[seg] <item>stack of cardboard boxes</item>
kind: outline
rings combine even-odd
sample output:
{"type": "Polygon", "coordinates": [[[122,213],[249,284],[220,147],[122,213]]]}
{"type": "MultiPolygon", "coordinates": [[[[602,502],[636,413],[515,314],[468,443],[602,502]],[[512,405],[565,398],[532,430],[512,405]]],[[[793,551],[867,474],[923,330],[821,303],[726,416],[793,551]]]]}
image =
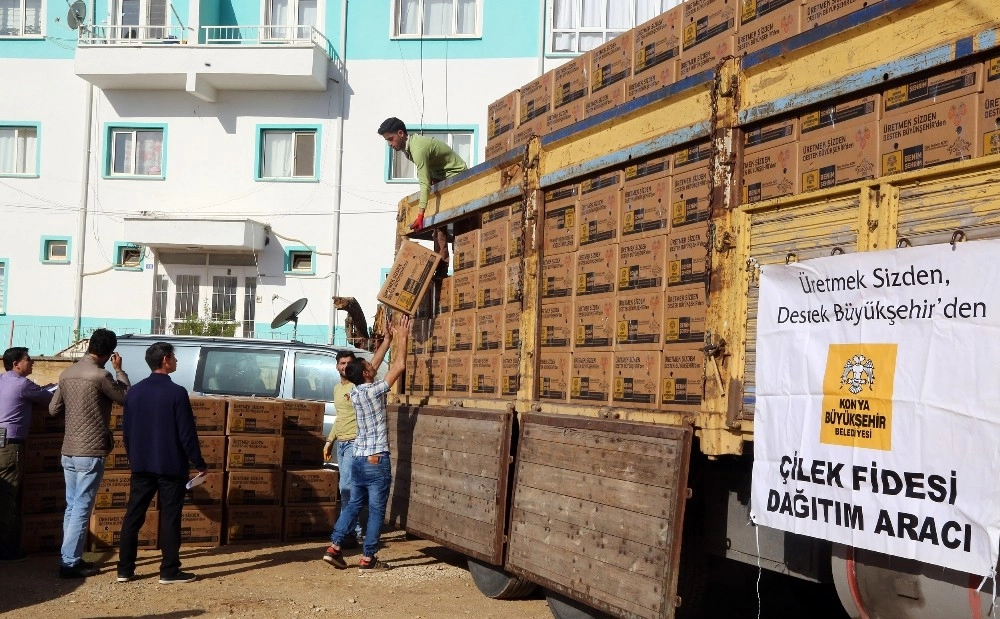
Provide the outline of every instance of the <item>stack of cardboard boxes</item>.
{"type": "Polygon", "coordinates": [[[283,400],[283,439],[284,443],[282,497],[283,515],[282,540],[286,542],[316,540],[329,537],[337,515],[339,477],[337,472],[323,468],[322,450],[325,439],[322,433],[325,409],[324,403],[298,400],[283,400]]]}
{"type": "Polygon", "coordinates": [[[22,501],[21,506],[22,528],[22,547],[25,552],[37,552],[58,551],[62,543],[63,521],[66,503],[64,477],[61,462],[61,450],[64,433],[64,418],[50,416],[46,407],[39,406],[33,409],[29,439],[26,444],[25,472],[22,482],[22,501]]]}

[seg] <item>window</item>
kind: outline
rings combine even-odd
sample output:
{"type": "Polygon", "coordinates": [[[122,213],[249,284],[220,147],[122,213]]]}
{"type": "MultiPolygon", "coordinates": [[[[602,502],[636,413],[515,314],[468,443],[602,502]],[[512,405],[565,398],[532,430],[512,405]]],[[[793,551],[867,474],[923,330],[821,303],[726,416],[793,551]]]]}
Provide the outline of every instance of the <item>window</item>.
{"type": "Polygon", "coordinates": [[[682,3],[681,0],[551,0],[549,19],[549,53],[566,53],[579,54],[595,48],[617,36],[682,3]]]}
{"type": "Polygon", "coordinates": [[[62,264],[69,264],[70,241],[69,237],[42,237],[41,246],[41,254],[40,259],[43,263],[62,264]]]}
{"type": "Polygon", "coordinates": [[[41,36],[43,20],[42,11],[43,0],[0,0],[0,37],[24,37],[41,36]]]}
{"type": "Polygon", "coordinates": [[[38,159],[38,128],[36,124],[31,126],[0,126],[0,175],[20,175],[33,176],[37,175],[38,159]]]}
{"type": "Polygon", "coordinates": [[[263,34],[262,39],[282,39],[311,40],[313,29],[317,22],[317,0],[268,0],[266,17],[267,31],[263,34]]]}
{"type": "Polygon", "coordinates": [[[393,17],[393,36],[403,38],[409,37],[420,38],[480,37],[480,29],[482,0],[394,0],[393,17]]]}
{"type": "Polygon", "coordinates": [[[155,40],[164,38],[165,28],[168,22],[167,10],[169,5],[167,0],[120,0],[120,12],[118,16],[121,27],[122,38],[149,40],[155,40]]]}
{"type": "Polygon", "coordinates": [[[176,320],[184,320],[193,317],[200,317],[199,301],[200,277],[196,275],[176,275],[175,292],[174,315],[176,320]]]}
{"type": "Polygon", "coordinates": [[[288,247],[285,252],[285,265],[284,272],[287,274],[302,274],[315,275],[315,259],[314,261],[315,248],[307,247],[288,247]]]}
{"type": "Polygon", "coordinates": [[[257,180],[318,180],[318,128],[259,128],[257,180]]]}
{"type": "Polygon", "coordinates": [[[255,327],[254,323],[255,319],[255,311],[257,284],[257,277],[245,277],[244,300],[244,309],[242,327],[242,336],[249,338],[254,337],[255,327]]]}
{"type": "Polygon", "coordinates": [[[296,353],[294,367],[294,380],[293,399],[332,401],[334,387],[340,380],[340,376],[336,368],[336,356],[306,353],[296,353]]]}
{"type": "Polygon", "coordinates": [[[7,312],[6,304],[7,288],[7,283],[8,261],[5,259],[0,259],[0,315],[5,315],[7,312]]]}
{"type": "Polygon", "coordinates": [[[155,127],[109,127],[109,155],[106,176],[126,176],[133,177],[164,178],[165,128],[161,126],[155,127]]]}
{"type": "MultiPolygon", "coordinates": [[[[414,134],[418,133],[444,142],[454,150],[470,168],[473,164],[473,157],[474,131],[468,130],[422,130],[414,129],[409,133],[414,134]]],[[[391,150],[386,146],[390,154],[391,163],[387,180],[416,182],[416,169],[413,163],[407,158],[403,152],[391,150]]]]}
{"type": "Polygon", "coordinates": [[[167,307],[168,279],[166,275],[156,274],[154,281],[154,286],[152,308],[152,334],[165,334],[167,321],[167,307]]]}
{"type": "Polygon", "coordinates": [[[284,353],[280,351],[266,351],[230,348],[220,349],[206,349],[204,351],[204,361],[200,362],[195,381],[195,390],[203,393],[273,397],[277,396],[284,353]]]}
{"type": "Polygon", "coordinates": [[[132,243],[116,242],[114,246],[114,268],[118,270],[142,270],[143,266],[144,252],[142,247],[132,243]]]}
{"type": "Polygon", "coordinates": [[[213,282],[211,316],[213,320],[230,321],[234,320],[236,313],[236,291],[238,278],[235,276],[213,276],[212,280],[213,282]]]}

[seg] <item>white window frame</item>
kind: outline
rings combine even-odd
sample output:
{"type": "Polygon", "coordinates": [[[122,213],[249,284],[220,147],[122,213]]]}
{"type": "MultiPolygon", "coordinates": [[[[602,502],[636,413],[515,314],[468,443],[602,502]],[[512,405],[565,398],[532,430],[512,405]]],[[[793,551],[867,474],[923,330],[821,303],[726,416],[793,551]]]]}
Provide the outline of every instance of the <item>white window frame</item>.
{"type": "Polygon", "coordinates": [[[257,180],[313,181],[319,179],[319,169],[318,164],[320,131],[315,128],[260,127],[258,137],[259,150],[258,157],[258,168],[256,172],[257,180]],[[287,176],[265,176],[265,169],[267,165],[266,140],[268,134],[280,134],[292,134],[292,145],[290,153],[291,159],[291,174],[287,176]],[[312,169],[311,174],[296,174],[298,151],[298,142],[301,135],[309,135],[313,138],[312,169]]]}
{"type": "Polygon", "coordinates": [[[107,177],[153,178],[165,179],[166,132],[165,128],[160,127],[119,126],[121,127],[109,127],[109,154],[107,166],[107,177]],[[158,172],[136,172],[136,166],[138,153],[137,144],[137,136],[139,132],[160,133],[160,164],[158,172]],[[127,163],[128,169],[124,171],[116,171],[115,167],[117,143],[116,136],[122,134],[131,134],[132,148],[131,158],[127,163]]]}
{"type": "MultiPolygon", "coordinates": [[[[561,0],[575,4],[575,15],[582,16],[583,3],[600,3],[602,22],[602,27],[591,26],[585,27],[577,24],[572,27],[558,29],[554,27],[555,11],[555,3],[559,0],[546,0],[546,35],[545,52],[546,56],[574,56],[582,54],[609,41],[616,36],[625,32],[644,22],[636,23],[637,3],[645,0],[629,0],[630,24],[620,28],[610,29],[607,24],[608,6],[609,0],[561,0]],[[553,49],[555,44],[557,34],[574,34],[574,50],[570,51],[553,49]],[[580,42],[580,34],[602,34],[601,42],[586,49],[581,49],[580,42]]],[[[665,4],[661,4],[661,14],[681,4],[681,0],[660,0],[669,6],[662,8],[665,4]]]]}
{"type": "Polygon", "coordinates": [[[0,170],[0,177],[9,176],[26,176],[33,177],[38,176],[39,130],[38,125],[5,125],[0,122],[0,130],[13,130],[15,147],[14,170],[0,170]],[[21,148],[22,137],[26,143],[29,139],[33,140],[33,149],[21,148]]]}
{"type": "Polygon", "coordinates": [[[418,0],[420,19],[418,23],[418,32],[413,34],[400,32],[401,0],[390,0],[390,38],[395,39],[482,39],[483,7],[485,0],[475,0],[476,6],[475,27],[473,33],[453,34],[457,31],[458,23],[458,12],[459,4],[458,0],[452,0],[453,4],[451,34],[424,34],[424,0],[418,0]]]}
{"type": "Polygon", "coordinates": [[[262,26],[261,40],[311,40],[313,29],[320,31],[320,24],[325,23],[325,2],[321,0],[316,0],[316,23],[310,24],[300,21],[300,0],[288,0],[290,4],[290,19],[288,23],[273,23],[272,18],[272,0],[265,0],[262,4],[261,22],[262,26]]]}
{"type": "Polygon", "coordinates": [[[0,31],[0,39],[13,38],[44,38],[46,21],[46,4],[45,0],[13,0],[18,3],[19,21],[16,28],[7,27],[0,31]],[[38,32],[25,32],[26,28],[26,10],[27,4],[32,1],[37,2],[36,10],[38,14],[38,32]]]}
{"type": "MultiPolygon", "coordinates": [[[[402,151],[395,151],[386,146],[389,155],[386,172],[386,181],[397,183],[418,183],[414,167],[402,151]],[[395,172],[397,168],[397,162],[401,163],[403,160],[413,166],[414,176],[397,176],[395,172]]],[[[470,169],[475,164],[476,148],[476,131],[471,128],[457,128],[455,129],[428,129],[408,131],[408,135],[418,134],[438,139],[442,136],[446,136],[447,140],[441,140],[454,150],[454,137],[457,134],[470,136],[470,149],[469,158],[465,162],[470,169]]]]}

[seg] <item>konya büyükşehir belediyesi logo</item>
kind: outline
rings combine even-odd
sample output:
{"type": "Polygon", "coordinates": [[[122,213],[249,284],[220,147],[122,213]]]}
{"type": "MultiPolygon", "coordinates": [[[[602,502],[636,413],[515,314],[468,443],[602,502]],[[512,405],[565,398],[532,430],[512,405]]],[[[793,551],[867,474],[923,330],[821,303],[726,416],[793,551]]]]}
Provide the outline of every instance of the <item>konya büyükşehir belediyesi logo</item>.
{"type": "Polygon", "coordinates": [[[820,443],[859,447],[891,451],[892,422],[892,400],[897,351],[897,344],[830,344],[823,384],[823,399],[820,429],[820,443]]]}

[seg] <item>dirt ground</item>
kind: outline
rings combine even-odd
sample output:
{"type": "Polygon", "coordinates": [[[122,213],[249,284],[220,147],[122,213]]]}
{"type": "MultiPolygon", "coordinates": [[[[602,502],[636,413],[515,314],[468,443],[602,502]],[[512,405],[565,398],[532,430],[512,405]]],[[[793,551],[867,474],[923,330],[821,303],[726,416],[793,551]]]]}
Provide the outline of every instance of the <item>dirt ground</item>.
{"type": "MultiPolygon", "coordinates": [[[[140,551],[135,582],[116,583],[116,555],[88,553],[84,557],[102,566],[99,575],[82,580],[61,580],[57,577],[58,555],[33,555],[24,563],[0,565],[0,614],[6,618],[69,619],[127,617],[198,618],[242,617],[261,618],[322,616],[434,618],[453,617],[541,619],[552,618],[540,593],[522,601],[497,601],[484,597],[473,584],[463,556],[433,543],[408,537],[403,532],[388,532],[383,535],[385,546],[378,555],[396,568],[387,573],[359,575],[357,569],[337,570],[321,560],[325,546],[322,542],[290,545],[233,545],[207,549],[182,549],[183,569],[199,575],[194,583],[167,586],[157,584],[159,552],[140,551]]],[[[358,551],[346,551],[350,560],[358,551]]]]}

